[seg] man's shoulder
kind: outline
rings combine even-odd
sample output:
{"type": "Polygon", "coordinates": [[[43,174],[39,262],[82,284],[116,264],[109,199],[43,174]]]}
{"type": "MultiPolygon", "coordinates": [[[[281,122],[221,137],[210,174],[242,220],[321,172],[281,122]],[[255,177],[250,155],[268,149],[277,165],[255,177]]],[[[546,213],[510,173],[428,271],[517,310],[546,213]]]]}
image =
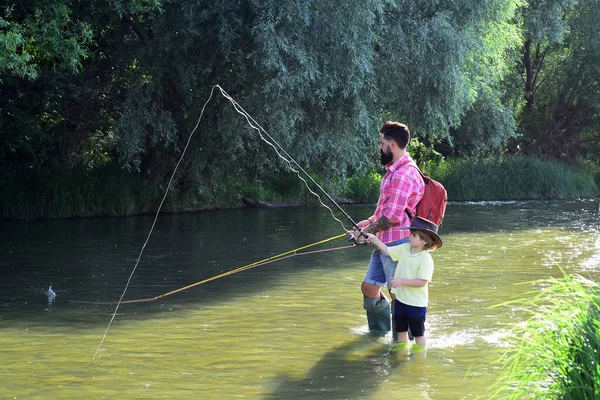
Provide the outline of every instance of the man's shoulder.
{"type": "Polygon", "coordinates": [[[389,171],[395,179],[406,178],[422,183],[423,181],[417,165],[410,157],[407,161],[400,163],[394,171],[389,171]]]}

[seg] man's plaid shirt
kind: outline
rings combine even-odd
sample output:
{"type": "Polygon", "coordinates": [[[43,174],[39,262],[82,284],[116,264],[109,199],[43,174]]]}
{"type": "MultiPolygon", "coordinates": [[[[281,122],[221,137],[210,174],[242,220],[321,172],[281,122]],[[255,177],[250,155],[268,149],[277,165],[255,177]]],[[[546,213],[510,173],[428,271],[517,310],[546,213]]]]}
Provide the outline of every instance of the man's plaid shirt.
{"type": "Polygon", "coordinates": [[[410,235],[409,231],[404,229],[400,229],[401,226],[410,226],[410,221],[405,211],[406,208],[413,216],[415,213],[416,205],[422,197],[424,192],[424,182],[417,169],[409,165],[401,165],[413,160],[407,152],[404,156],[392,163],[386,165],[386,172],[382,179],[380,186],[380,194],[376,210],[374,216],[378,219],[384,216],[396,224],[386,230],[377,232],[377,237],[384,243],[388,243],[400,240],[410,235]]]}

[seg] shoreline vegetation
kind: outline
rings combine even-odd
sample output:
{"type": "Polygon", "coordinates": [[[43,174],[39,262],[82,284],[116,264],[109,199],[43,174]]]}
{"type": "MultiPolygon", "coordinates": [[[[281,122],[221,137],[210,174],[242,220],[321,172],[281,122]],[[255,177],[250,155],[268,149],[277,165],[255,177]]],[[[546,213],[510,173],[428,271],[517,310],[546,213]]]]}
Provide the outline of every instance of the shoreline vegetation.
{"type": "MultiPolygon", "coordinates": [[[[88,171],[83,169],[61,170],[30,170],[5,176],[0,185],[3,195],[0,199],[0,219],[43,219],[141,215],[155,213],[167,186],[152,185],[137,174],[128,172],[115,165],[88,171]]],[[[600,194],[600,171],[594,166],[541,159],[530,156],[508,156],[482,159],[451,159],[420,164],[421,170],[446,186],[449,201],[521,200],[592,198],[600,194]]],[[[285,206],[318,204],[318,200],[292,172],[264,180],[230,176],[225,185],[213,184],[198,188],[186,187],[184,182],[174,180],[161,212],[172,213],[257,206],[285,206]]],[[[312,177],[339,203],[375,203],[378,195],[382,170],[363,174],[357,174],[347,179],[332,180],[316,175],[312,177]]]]}
{"type": "Polygon", "coordinates": [[[499,362],[501,366],[501,373],[490,398],[515,399],[597,399],[600,395],[600,359],[598,351],[600,347],[600,292],[598,284],[578,275],[569,276],[565,273],[564,278],[544,280],[538,283],[545,289],[534,291],[527,297],[500,306],[530,310],[531,318],[510,328],[510,335],[507,341],[508,349],[499,362]]]}

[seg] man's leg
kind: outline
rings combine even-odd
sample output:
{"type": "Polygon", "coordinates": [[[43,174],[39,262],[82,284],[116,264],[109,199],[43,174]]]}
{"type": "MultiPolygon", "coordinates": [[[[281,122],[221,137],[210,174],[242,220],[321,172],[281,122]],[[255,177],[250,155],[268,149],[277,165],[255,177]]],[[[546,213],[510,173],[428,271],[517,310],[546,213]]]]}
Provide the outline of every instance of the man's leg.
{"type": "Polygon", "coordinates": [[[369,267],[361,286],[361,290],[364,296],[364,307],[367,313],[369,332],[384,335],[391,330],[391,320],[390,303],[386,296],[382,293],[381,288],[386,285],[386,277],[382,257],[390,258],[375,251],[372,252],[369,267]]]}

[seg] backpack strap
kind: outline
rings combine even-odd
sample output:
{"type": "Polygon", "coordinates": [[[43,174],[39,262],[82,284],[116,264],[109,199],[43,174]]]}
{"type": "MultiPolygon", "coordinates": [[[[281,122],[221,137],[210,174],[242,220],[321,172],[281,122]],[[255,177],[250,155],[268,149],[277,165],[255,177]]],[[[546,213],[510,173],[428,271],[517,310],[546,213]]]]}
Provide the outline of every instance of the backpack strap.
{"type": "MultiPolygon", "coordinates": [[[[408,160],[400,165],[399,168],[408,165],[413,167],[418,171],[424,182],[424,184],[428,184],[429,180],[429,178],[425,175],[422,172],[416,163],[412,160],[408,160]]],[[[405,212],[411,221],[414,217],[415,216],[411,214],[407,208],[405,208],[405,212]]]]}
{"type": "Polygon", "coordinates": [[[425,184],[428,184],[429,180],[429,177],[423,173],[415,162],[410,160],[405,162],[400,165],[400,168],[407,165],[412,166],[418,171],[424,181],[425,184]]]}

